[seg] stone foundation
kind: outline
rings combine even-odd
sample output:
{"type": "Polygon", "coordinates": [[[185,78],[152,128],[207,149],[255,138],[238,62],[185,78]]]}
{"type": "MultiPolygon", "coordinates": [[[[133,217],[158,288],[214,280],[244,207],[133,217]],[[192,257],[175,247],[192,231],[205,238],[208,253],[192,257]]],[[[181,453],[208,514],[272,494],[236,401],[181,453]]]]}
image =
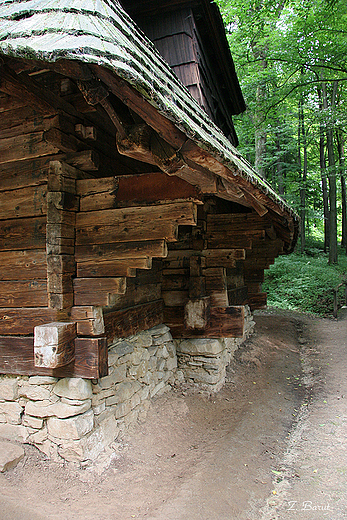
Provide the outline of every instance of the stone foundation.
{"type": "Polygon", "coordinates": [[[243,337],[239,338],[203,339],[188,339],[176,340],[178,363],[179,368],[183,371],[184,377],[186,381],[200,385],[210,392],[214,392],[219,391],[225,382],[226,368],[229,364],[236,350],[247,338],[253,331],[255,323],[254,322],[248,306],[245,306],[245,320],[244,333],[243,337]]]}
{"type": "MultiPolygon", "coordinates": [[[[51,459],[58,461],[80,462],[94,459],[132,424],[145,418],[152,397],[162,394],[177,382],[187,381],[203,385],[211,391],[217,391],[224,383],[226,367],[235,351],[245,338],[213,340],[173,340],[168,327],[161,325],[132,337],[120,340],[109,347],[109,375],[95,381],[78,378],[57,379],[52,377],[35,376],[31,377],[0,376],[0,438],[34,445],[51,459]],[[177,366],[176,347],[179,361],[179,370],[177,366]]],[[[250,333],[253,323],[249,315],[246,335],[250,333]]]]}

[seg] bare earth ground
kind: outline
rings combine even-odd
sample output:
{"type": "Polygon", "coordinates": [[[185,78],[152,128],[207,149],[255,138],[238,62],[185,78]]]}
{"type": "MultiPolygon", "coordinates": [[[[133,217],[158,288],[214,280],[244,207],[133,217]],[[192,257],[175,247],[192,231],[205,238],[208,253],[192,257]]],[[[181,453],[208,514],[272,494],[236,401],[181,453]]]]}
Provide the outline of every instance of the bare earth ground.
{"type": "Polygon", "coordinates": [[[347,517],[347,318],[336,321],[310,318],[296,313],[269,311],[256,315],[257,332],[238,352],[229,370],[226,385],[218,394],[211,396],[188,387],[181,388],[155,399],[145,423],[139,425],[124,439],[114,444],[113,449],[93,467],[62,466],[48,461],[34,447],[26,446],[26,458],[14,470],[0,475],[0,520],[95,520],[126,520],[130,519],[157,520],[263,520],[321,519],[339,520],[347,517]]]}

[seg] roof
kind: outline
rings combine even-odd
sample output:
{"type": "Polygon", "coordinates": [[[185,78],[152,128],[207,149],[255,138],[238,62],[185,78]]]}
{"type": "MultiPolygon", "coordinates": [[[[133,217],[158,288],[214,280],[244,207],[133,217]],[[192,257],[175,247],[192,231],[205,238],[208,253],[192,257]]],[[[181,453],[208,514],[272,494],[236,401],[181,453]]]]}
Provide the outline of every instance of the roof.
{"type": "Polygon", "coordinates": [[[7,56],[53,62],[63,58],[100,66],[110,70],[129,84],[161,114],[169,120],[189,138],[230,171],[230,180],[236,182],[238,177],[251,184],[282,209],[288,217],[297,221],[297,216],[284,200],[280,198],[267,182],[259,176],[251,166],[232,145],[180,82],[152,44],[138,28],[117,0],[0,0],[0,52],[7,56]]]}
{"type": "Polygon", "coordinates": [[[199,37],[203,40],[205,47],[211,58],[211,64],[219,78],[218,82],[223,94],[223,99],[226,104],[230,115],[235,114],[240,114],[246,110],[246,106],[236,72],[235,67],[230,51],[221,14],[218,5],[210,0],[121,0],[121,3],[133,19],[141,26],[140,20],[145,19],[146,21],[153,16],[170,11],[170,12],[186,8],[191,8],[194,14],[195,22],[199,31],[199,37]]]}

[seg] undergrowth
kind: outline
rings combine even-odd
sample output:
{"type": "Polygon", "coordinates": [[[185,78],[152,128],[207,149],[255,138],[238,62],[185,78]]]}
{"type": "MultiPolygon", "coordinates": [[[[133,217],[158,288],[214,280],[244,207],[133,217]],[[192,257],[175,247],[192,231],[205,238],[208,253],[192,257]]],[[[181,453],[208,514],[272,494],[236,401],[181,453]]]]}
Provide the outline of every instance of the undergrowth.
{"type": "MultiPolygon", "coordinates": [[[[265,280],[263,284],[263,289],[268,295],[268,305],[284,309],[297,310],[327,317],[333,315],[333,302],[334,290],[342,281],[347,279],[347,255],[343,252],[339,254],[338,265],[328,265],[328,255],[323,253],[319,248],[313,247],[307,250],[305,254],[295,253],[277,258],[274,265],[265,271],[265,280]]],[[[339,291],[339,306],[344,305],[344,286],[339,291]]]]}

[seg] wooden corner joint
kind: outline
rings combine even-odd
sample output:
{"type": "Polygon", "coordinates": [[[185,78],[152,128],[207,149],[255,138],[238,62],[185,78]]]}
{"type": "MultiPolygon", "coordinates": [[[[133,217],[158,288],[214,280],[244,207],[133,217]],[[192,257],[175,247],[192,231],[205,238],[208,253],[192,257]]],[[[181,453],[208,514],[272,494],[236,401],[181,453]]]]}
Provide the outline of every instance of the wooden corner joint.
{"type": "Polygon", "coordinates": [[[55,368],[66,366],[74,360],[75,356],[75,339],[77,335],[75,322],[54,322],[34,327],[34,363],[36,367],[55,368]]]}

